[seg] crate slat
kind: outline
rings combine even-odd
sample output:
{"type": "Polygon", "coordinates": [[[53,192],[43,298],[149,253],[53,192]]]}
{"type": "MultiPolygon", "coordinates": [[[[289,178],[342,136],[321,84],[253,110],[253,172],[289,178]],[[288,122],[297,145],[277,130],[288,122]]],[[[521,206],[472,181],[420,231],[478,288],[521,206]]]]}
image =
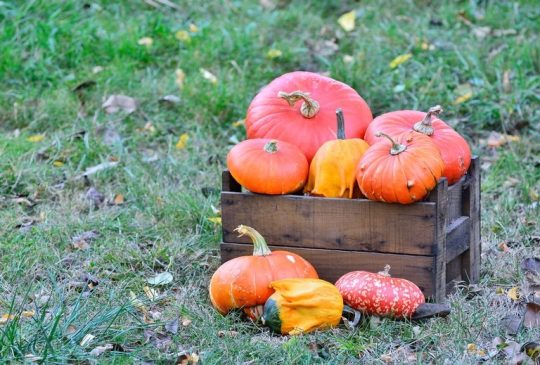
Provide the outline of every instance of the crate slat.
{"type": "MultiPolygon", "coordinates": [[[[382,271],[386,264],[391,266],[390,275],[405,278],[417,284],[427,297],[434,295],[432,276],[434,271],[434,258],[429,256],[402,255],[364,252],[356,252],[336,250],[275,246],[269,246],[272,251],[283,250],[293,252],[303,257],[315,267],[321,279],[334,283],[344,274],[352,271],[361,270],[375,272],[382,271]]],[[[222,260],[226,261],[238,256],[251,255],[253,251],[253,246],[249,244],[221,243],[221,252],[222,260]]]]}

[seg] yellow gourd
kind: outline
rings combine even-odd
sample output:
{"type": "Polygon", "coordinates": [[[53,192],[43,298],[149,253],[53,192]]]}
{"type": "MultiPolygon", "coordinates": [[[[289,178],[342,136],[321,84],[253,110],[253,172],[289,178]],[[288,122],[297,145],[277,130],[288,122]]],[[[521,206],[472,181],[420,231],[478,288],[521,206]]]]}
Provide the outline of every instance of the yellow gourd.
{"type": "Polygon", "coordinates": [[[340,198],[352,198],[359,196],[359,189],[356,184],[356,167],[361,158],[369,146],[365,141],[359,138],[346,139],[344,124],[344,118],[341,109],[336,110],[337,120],[337,139],[325,142],[317,151],[310,165],[308,182],[303,192],[318,196],[340,198]]]}
{"type": "Polygon", "coordinates": [[[269,285],[275,290],[265,304],[262,322],[276,332],[293,335],[331,328],[339,324],[342,316],[344,306],[342,297],[337,288],[330,283],[319,279],[299,278],[276,280],[269,285]]]}

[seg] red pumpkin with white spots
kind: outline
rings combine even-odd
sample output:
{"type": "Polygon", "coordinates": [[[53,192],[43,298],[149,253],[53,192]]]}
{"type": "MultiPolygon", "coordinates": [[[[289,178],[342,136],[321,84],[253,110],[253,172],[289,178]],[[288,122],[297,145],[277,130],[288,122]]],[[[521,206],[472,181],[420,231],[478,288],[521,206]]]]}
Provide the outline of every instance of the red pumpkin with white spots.
{"type": "Polygon", "coordinates": [[[389,274],[390,266],[386,265],[383,272],[375,273],[363,271],[356,271],[345,274],[335,284],[343,297],[345,304],[355,309],[370,315],[385,317],[402,318],[410,318],[420,304],[425,303],[424,295],[418,286],[408,280],[399,278],[392,278],[389,274]]]}

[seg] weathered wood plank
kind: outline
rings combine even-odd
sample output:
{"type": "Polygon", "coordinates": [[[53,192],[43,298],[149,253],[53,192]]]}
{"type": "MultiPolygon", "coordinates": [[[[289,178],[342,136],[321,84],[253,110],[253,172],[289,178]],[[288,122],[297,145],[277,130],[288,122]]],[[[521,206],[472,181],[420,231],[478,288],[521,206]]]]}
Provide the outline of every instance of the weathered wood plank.
{"type": "MultiPolygon", "coordinates": [[[[344,274],[351,271],[362,270],[378,272],[387,264],[391,266],[390,272],[392,276],[405,278],[417,284],[427,297],[435,295],[432,278],[435,268],[434,257],[361,252],[321,249],[314,249],[293,247],[269,246],[273,250],[285,250],[299,254],[313,265],[321,278],[333,283],[344,274]]],[[[221,258],[223,262],[239,256],[252,254],[253,247],[248,244],[221,243],[221,258]]]]}
{"type": "Polygon", "coordinates": [[[228,170],[224,170],[223,172],[222,170],[222,191],[235,192],[241,192],[242,188],[240,184],[234,179],[228,170]]]}
{"type": "Polygon", "coordinates": [[[447,224],[451,225],[453,221],[459,218],[463,215],[462,210],[462,196],[463,184],[467,177],[463,177],[460,181],[448,187],[447,216],[447,224]]]}
{"type": "Polygon", "coordinates": [[[448,187],[446,178],[443,178],[438,181],[437,187],[430,195],[429,200],[435,202],[436,202],[436,213],[435,217],[436,233],[433,244],[435,257],[435,271],[432,279],[436,302],[441,303],[444,301],[446,293],[446,229],[448,193],[448,187]]]}
{"type": "Polygon", "coordinates": [[[240,224],[248,225],[258,230],[271,245],[363,251],[428,255],[434,254],[435,228],[435,203],[425,202],[407,206],[395,204],[388,204],[364,200],[337,199],[289,195],[279,196],[267,196],[249,193],[223,192],[221,198],[223,237],[224,242],[239,243],[249,243],[248,237],[238,238],[234,230],[240,224]]]}
{"type": "Polygon", "coordinates": [[[479,159],[473,156],[469,170],[468,177],[468,184],[463,191],[463,209],[464,215],[470,216],[470,231],[469,236],[470,248],[462,257],[462,275],[463,279],[473,283],[477,282],[479,278],[481,259],[480,223],[480,172],[479,159]]]}
{"type": "Polygon", "coordinates": [[[447,263],[453,260],[464,252],[469,249],[470,241],[470,223],[471,219],[465,216],[461,216],[461,217],[455,220],[449,225],[446,228],[446,257],[445,259],[447,263]]]}

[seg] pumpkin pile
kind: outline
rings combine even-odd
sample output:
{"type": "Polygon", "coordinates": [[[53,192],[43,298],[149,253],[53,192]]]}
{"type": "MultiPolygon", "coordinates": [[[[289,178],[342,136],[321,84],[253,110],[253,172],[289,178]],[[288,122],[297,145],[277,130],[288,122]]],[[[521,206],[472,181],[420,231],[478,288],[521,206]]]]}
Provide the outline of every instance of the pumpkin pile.
{"type": "MultiPolygon", "coordinates": [[[[466,140],[438,117],[442,110],[439,105],[429,109],[427,113],[409,110],[393,111],[373,118],[370,107],[356,91],[344,83],[310,72],[291,72],[276,78],[256,95],[248,108],[245,123],[248,138],[233,147],[227,157],[227,166],[234,179],[246,189],[254,193],[274,195],[300,193],[317,197],[353,199],[362,198],[389,203],[410,204],[425,199],[441,178],[446,178],[449,184],[457,183],[466,173],[471,161],[471,151],[466,140]]],[[[369,315],[397,318],[423,318],[430,307],[418,286],[408,280],[389,277],[389,265],[380,273],[357,271],[345,274],[334,285],[320,279],[312,265],[300,256],[288,251],[270,251],[263,237],[253,228],[241,225],[236,232],[250,237],[254,245],[253,255],[235,258],[223,264],[212,276],[209,289],[212,304],[222,315],[239,308],[253,321],[264,323],[277,333],[298,334],[335,327],[345,315],[353,310],[369,315]]]]}
{"type": "Polygon", "coordinates": [[[383,114],[373,119],[369,106],[359,94],[349,86],[333,79],[310,72],[291,72],[276,78],[256,95],[249,106],[245,121],[248,139],[239,143],[231,149],[227,157],[227,166],[234,179],[251,192],[271,195],[301,193],[314,196],[333,198],[363,198],[390,203],[408,204],[423,200],[436,185],[441,177],[445,177],[450,185],[456,183],[467,173],[471,160],[471,152],[467,141],[445,122],[438,118],[443,109],[439,106],[431,107],[427,113],[409,110],[395,111],[383,114]]]}

